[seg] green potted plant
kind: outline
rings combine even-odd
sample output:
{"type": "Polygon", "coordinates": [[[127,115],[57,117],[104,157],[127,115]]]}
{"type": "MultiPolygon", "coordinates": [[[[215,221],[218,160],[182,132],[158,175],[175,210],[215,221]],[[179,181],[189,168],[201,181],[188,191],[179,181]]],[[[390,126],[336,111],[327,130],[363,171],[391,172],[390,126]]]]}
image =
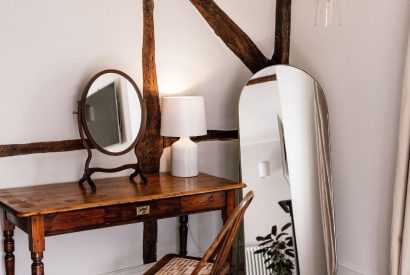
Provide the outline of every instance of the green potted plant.
{"type": "Polygon", "coordinates": [[[291,275],[294,268],[294,264],[293,259],[295,256],[293,244],[293,238],[286,233],[287,229],[291,227],[291,223],[287,223],[281,228],[281,232],[278,234],[277,226],[275,225],[271,228],[271,233],[263,237],[259,236],[255,239],[259,242],[258,246],[261,248],[254,252],[257,254],[262,254],[265,258],[265,262],[266,268],[271,274],[276,275],[291,275]]]}

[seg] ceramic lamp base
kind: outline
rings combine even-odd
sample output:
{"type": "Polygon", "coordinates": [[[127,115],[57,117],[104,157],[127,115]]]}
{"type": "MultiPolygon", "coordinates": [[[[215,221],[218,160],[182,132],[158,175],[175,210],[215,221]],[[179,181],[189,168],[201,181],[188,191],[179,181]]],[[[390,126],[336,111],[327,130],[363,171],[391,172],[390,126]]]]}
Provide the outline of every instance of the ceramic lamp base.
{"type": "Polygon", "coordinates": [[[189,137],[182,137],[176,142],[174,142],[171,148],[171,158],[172,164],[171,175],[179,177],[193,177],[198,175],[198,148],[197,144],[192,141],[189,137]]]}

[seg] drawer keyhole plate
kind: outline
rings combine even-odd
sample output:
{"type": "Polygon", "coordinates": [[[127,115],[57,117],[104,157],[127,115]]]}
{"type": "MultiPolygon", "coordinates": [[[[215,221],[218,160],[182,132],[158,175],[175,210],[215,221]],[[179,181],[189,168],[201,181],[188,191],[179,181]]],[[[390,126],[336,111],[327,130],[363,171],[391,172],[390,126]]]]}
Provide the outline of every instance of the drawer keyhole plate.
{"type": "Polygon", "coordinates": [[[136,207],[136,215],[139,216],[146,215],[150,213],[150,206],[148,205],[144,206],[140,206],[136,207]]]}

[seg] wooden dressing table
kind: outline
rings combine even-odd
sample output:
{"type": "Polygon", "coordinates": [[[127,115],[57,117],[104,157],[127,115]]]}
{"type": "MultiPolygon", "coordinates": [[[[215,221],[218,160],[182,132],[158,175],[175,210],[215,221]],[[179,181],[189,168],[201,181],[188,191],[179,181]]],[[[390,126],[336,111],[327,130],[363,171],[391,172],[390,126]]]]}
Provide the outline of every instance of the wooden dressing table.
{"type": "Polygon", "coordinates": [[[55,235],[139,222],[148,220],[180,216],[180,254],[185,255],[186,251],[188,214],[217,210],[221,210],[224,222],[228,218],[234,209],[235,199],[235,191],[246,186],[242,183],[236,182],[204,174],[191,178],[180,178],[174,177],[167,173],[148,174],[149,185],[145,185],[140,182],[134,183],[130,182],[127,177],[102,179],[94,180],[98,190],[94,194],[87,188],[81,188],[77,182],[52,184],[6,189],[0,190],[0,207],[4,214],[3,225],[6,275],[14,274],[15,259],[13,234],[16,226],[28,234],[32,261],[32,273],[37,275],[44,274],[43,253],[45,249],[45,237],[55,235]]]}

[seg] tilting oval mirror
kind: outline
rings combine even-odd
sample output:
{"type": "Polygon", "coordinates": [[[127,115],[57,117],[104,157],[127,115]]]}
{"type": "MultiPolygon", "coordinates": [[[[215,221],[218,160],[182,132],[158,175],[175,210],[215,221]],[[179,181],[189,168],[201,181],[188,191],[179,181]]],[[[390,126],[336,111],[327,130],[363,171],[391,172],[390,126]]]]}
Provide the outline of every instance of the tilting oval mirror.
{"type": "Polygon", "coordinates": [[[138,136],[142,127],[142,122],[143,108],[141,95],[135,83],[129,76],[122,72],[112,70],[108,70],[100,73],[93,78],[88,85],[86,91],[83,95],[82,101],[84,127],[87,136],[93,144],[95,148],[107,154],[122,154],[131,150],[137,141],[138,136]]]}
{"type": "Polygon", "coordinates": [[[255,74],[243,89],[240,100],[239,110],[241,164],[242,181],[247,184],[247,188],[254,191],[255,197],[253,204],[249,207],[244,220],[246,271],[247,275],[260,274],[276,274],[335,275],[337,266],[332,184],[330,172],[330,158],[328,123],[328,112],[324,94],[318,83],[309,75],[303,71],[287,65],[276,65],[264,69],[255,74]]]}
{"type": "Polygon", "coordinates": [[[95,192],[96,188],[91,179],[91,175],[96,172],[116,172],[127,169],[133,169],[136,171],[130,175],[130,179],[133,179],[137,174],[141,174],[145,183],[146,181],[140,171],[137,162],[114,168],[89,168],[92,155],[91,149],[94,148],[105,154],[116,156],[125,154],[135,148],[141,137],[145,129],[146,117],[146,108],[140,92],[134,81],[126,73],[116,70],[104,70],[96,75],[89,81],[84,90],[78,105],[78,122],[80,134],[83,143],[88,152],[88,157],[85,165],[84,174],[79,183],[87,181],[95,192]]]}

